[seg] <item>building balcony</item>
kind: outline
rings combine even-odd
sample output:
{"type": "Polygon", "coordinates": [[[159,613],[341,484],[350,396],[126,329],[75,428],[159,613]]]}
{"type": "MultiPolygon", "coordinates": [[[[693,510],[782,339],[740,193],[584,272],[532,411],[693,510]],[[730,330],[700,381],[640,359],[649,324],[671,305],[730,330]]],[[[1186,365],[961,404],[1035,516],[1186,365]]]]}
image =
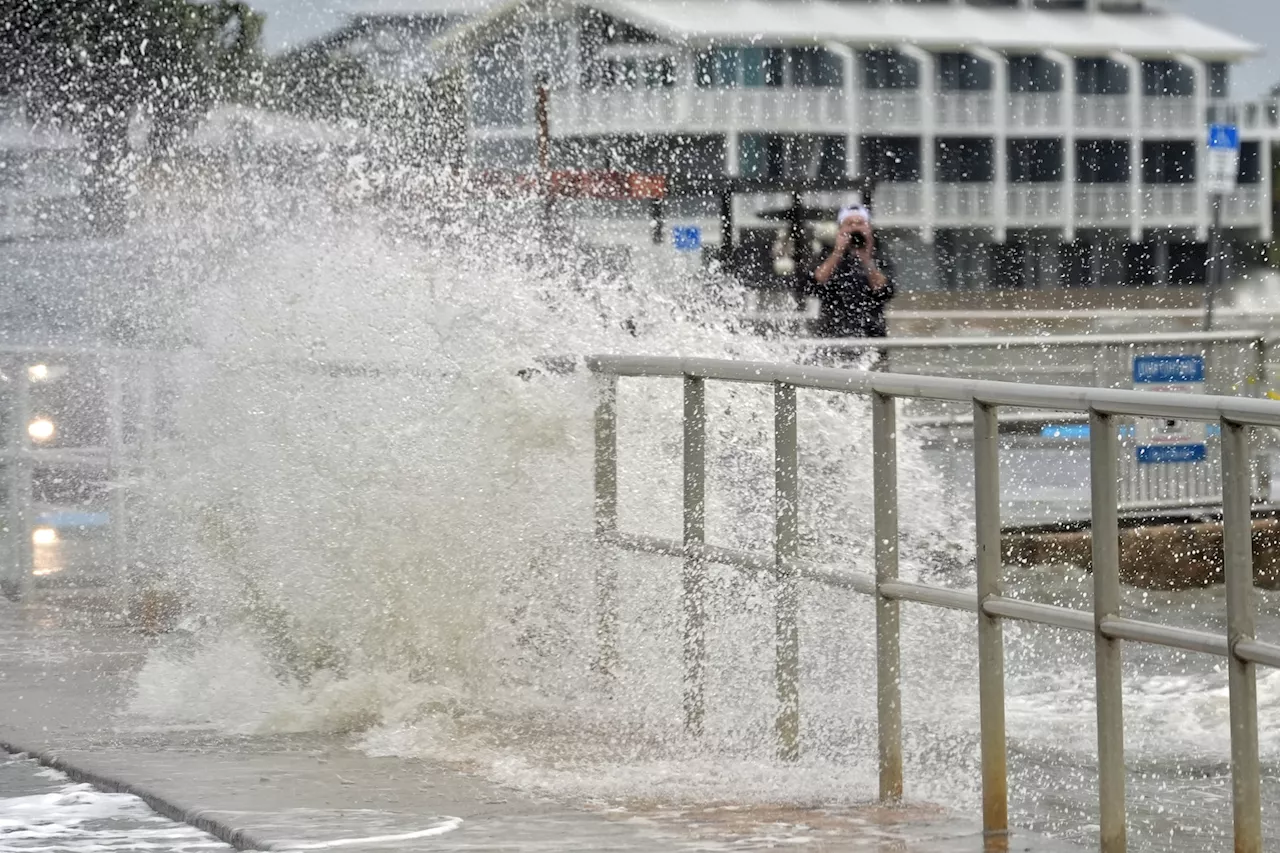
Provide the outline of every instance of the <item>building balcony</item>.
{"type": "Polygon", "coordinates": [[[1057,130],[1062,128],[1064,123],[1064,102],[1061,93],[1015,93],[1010,96],[1009,107],[1009,127],[1014,130],[1057,130]]]}
{"type": "Polygon", "coordinates": [[[1199,134],[1203,132],[1207,118],[1197,110],[1195,98],[1186,97],[1145,97],[1142,102],[1142,126],[1144,130],[1199,134]]]}
{"type": "Polygon", "coordinates": [[[995,119],[996,99],[992,92],[946,92],[936,94],[934,111],[937,130],[950,132],[988,129],[994,127],[995,119]]]}
{"type": "Polygon", "coordinates": [[[1195,184],[1179,184],[1177,185],[1145,185],[1142,189],[1142,214],[1144,219],[1156,220],[1162,223],[1195,225],[1201,217],[1201,200],[1205,193],[1202,187],[1195,184]]]}
{"type": "Polygon", "coordinates": [[[1128,95],[1086,95],[1075,97],[1075,126],[1082,132],[1107,132],[1128,131],[1131,120],[1128,95]]]}
{"type": "MultiPolygon", "coordinates": [[[[933,202],[927,206],[925,184],[917,182],[883,183],[876,189],[875,210],[877,222],[890,227],[918,227],[926,224],[938,227],[993,227],[996,223],[996,189],[993,183],[939,183],[932,186],[933,202]]],[[[1005,225],[1014,228],[1055,228],[1063,226],[1068,187],[1061,183],[1013,184],[1007,188],[1005,225]]],[[[1074,189],[1074,224],[1084,227],[1128,228],[1135,218],[1130,184],[1113,184],[1077,184],[1074,189]]],[[[1195,227],[1208,208],[1201,209],[1202,184],[1180,185],[1143,185],[1140,197],[1139,220],[1153,225],[1172,227],[1195,227]]],[[[1232,227],[1261,227],[1266,214],[1262,185],[1243,185],[1224,200],[1223,222],[1232,227]]]]}
{"type": "Polygon", "coordinates": [[[552,100],[550,113],[553,130],[558,135],[589,135],[646,132],[722,132],[732,129],[748,131],[787,133],[823,133],[846,132],[849,124],[845,91],[839,88],[701,88],[675,87],[662,89],[638,87],[593,91],[571,90],[556,93],[552,100]]]}
{"type": "Polygon", "coordinates": [[[1027,183],[1011,185],[1008,191],[1008,221],[1011,226],[1043,226],[1047,223],[1061,223],[1063,215],[1064,185],[1060,183],[1027,183]]]}
{"type": "MultiPolygon", "coordinates": [[[[732,130],[751,132],[845,134],[850,131],[851,117],[844,87],[712,88],[681,86],[654,88],[639,86],[594,90],[567,89],[555,92],[551,102],[552,128],[557,135],[596,135],[626,133],[721,133],[732,130]]],[[[1124,135],[1137,128],[1142,134],[1200,137],[1206,118],[1197,109],[1194,97],[1143,97],[1139,116],[1133,116],[1128,95],[1080,95],[1074,99],[1072,116],[1061,93],[1014,93],[1007,96],[1007,131],[1012,134],[1065,133],[1069,121],[1077,135],[1124,135]]],[[[865,90],[857,96],[856,132],[865,135],[920,134],[930,116],[935,132],[977,135],[994,133],[1002,104],[994,92],[940,92],[933,95],[931,110],[918,90],[865,90]]],[[[1251,104],[1238,119],[1244,131],[1277,133],[1280,127],[1280,110],[1265,110],[1251,104]]]]}
{"type": "Polygon", "coordinates": [[[914,90],[887,90],[866,91],[861,97],[859,120],[869,133],[886,134],[919,132],[923,124],[924,108],[924,99],[914,90]]]}

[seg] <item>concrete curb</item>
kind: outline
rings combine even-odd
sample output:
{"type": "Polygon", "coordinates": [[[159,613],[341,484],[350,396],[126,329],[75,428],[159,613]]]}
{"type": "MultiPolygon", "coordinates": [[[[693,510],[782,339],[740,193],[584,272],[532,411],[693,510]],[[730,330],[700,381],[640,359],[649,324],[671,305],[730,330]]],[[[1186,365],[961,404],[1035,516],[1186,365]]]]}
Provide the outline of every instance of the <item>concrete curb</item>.
{"type": "Polygon", "coordinates": [[[89,784],[106,792],[130,794],[137,797],[158,813],[174,821],[184,823],[209,834],[241,851],[265,851],[286,849],[256,836],[252,831],[234,826],[205,809],[190,807],[148,789],[107,773],[61,758],[53,751],[34,748],[10,741],[0,735],[0,749],[14,755],[24,755],[35,760],[42,765],[63,773],[76,782],[89,784]]]}

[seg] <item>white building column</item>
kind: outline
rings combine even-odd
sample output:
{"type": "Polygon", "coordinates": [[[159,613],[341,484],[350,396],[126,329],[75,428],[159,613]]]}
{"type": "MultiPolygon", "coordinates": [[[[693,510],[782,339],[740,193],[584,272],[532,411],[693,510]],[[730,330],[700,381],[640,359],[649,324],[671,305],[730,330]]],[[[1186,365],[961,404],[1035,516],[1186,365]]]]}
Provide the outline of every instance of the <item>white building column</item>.
{"type": "MultiPolygon", "coordinates": [[[[1197,192],[1197,215],[1196,236],[1197,242],[1207,242],[1211,214],[1208,193],[1203,189],[1207,171],[1207,146],[1204,139],[1196,138],[1196,169],[1195,184],[1197,192]]],[[[1209,88],[1209,74],[1207,64],[1196,57],[1186,54],[1176,54],[1175,60],[1192,71],[1194,78],[1194,102],[1195,114],[1201,122],[1208,114],[1209,88]]]]}
{"type": "Polygon", "coordinates": [[[1261,172],[1260,212],[1262,219],[1260,238],[1264,241],[1272,241],[1274,229],[1272,197],[1273,199],[1273,154],[1272,150],[1273,138],[1267,135],[1263,135],[1258,139],[1259,149],[1259,164],[1261,172]]]}
{"type": "Polygon", "coordinates": [[[1141,61],[1132,55],[1117,51],[1110,54],[1110,58],[1127,69],[1129,82],[1128,104],[1130,119],[1129,129],[1130,145],[1130,240],[1134,243],[1142,242],[1143,226],[1142,172],[1142,148],[1143,106],[1142,95],[1143,85],[1141,61]]]}
{"type": "Polygon", "coordinates": [[[1061,68],[1062,78],[1060,96],[1062,100],[1063,164],[1062,238],[1064,242],[1074,242],[1076,235],[1076,193],[1077,185],[1076,116],[1076,72],[1074,59],[1057,50],[1044,50],[1041,55],[1061,68]]]}
{"type": "Polygon", "coordinates": [[[915,61],[919,67],[919,82],[918,95],[922,105],[920,136],[921,142],[921,179],[922,215],[921,238],[927,244],[932,243],[935,236],[937,217],[936,166],[936,100],[935,95],[937,78],[936,59],[932,53],[912,44],[904,43],[897,46],[899,52],[915,61]]]}
{"type": "Polygon", "coordinates": [[[970,49],[973,55],[991,64],[993,71],[993,98],[994,120],[993,161],[994,168],[993,203],[993,229],[995,242],[1003,243],[1007,240],[1009,187],[1008,174],[1008,147],[1010,100],[1008,57],[987,47],[976,46],[970,49]]]}
{"type": "Polygon", "coordinates": [[[857,52],[845,43],[825,43],[823,47],[841,60],[843,71],[843,90],[845,102],[846,137],[846,175],[850,177],[858,177],[860,168],[859,131],[861,123],[861,103],[862,84],[857,52]]]}

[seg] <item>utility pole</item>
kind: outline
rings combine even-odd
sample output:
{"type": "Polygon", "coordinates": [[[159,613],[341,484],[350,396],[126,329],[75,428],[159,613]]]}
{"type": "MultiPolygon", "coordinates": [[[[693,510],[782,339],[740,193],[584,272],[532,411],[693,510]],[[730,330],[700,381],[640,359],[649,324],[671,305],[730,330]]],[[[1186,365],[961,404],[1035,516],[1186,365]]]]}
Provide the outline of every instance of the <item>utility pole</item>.
{"type": "Polygon", "coordinates": [[[1222,209],[1225,193],[1233,191],[1236,186],[1240,151],[1238,127],[1234,124],[1216,123],[1209,126],[1206,163],[1205,187],[1210,194],[1212,218],[1209,236],[1204,305],[1203,331],[1212,331],[1214,305],[1225,276],[1222,260],[1222,209]]]}
{"type": "Polygon", "coordinates": [[[550,85],[546,75],[539,75],[535,92],[535,117],[537,128],[538,181],[543,199],[545,225],[549,234],[554,210],[554,190],[551,166],[551,135],[549,113],[550,85]]]}
{"type": "Polygon", "coordinates": [[[1203,321],[1202,330],[1206,332],[1211,331],[1213,326],[1213,316],[1216,297],[1224,279],[1221,258],[1221,234],[1223,193],[1215,191],[1211,195],[1212,218],[1209,234],[1203,321]]]}

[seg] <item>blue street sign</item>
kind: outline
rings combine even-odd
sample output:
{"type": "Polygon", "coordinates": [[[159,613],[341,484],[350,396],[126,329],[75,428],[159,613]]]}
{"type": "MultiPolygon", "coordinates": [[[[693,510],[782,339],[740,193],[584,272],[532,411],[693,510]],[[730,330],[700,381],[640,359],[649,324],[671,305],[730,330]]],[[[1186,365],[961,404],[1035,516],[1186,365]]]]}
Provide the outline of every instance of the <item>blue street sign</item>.
{"type": "Polygon", "coordinates": [[[1239,134],[1237,126],[1229,124],[1212,124],[1209,126],[1208,147],[1212,150],[1238,150],[1240,146],[1239,139],[1239,134]]]}
{"type": "Polygon", "coordinates": [[[701,229],[696,226],[674,226],[672,230],[673,244],[675,249],[679,251],[691,252],[700,250],[702,246],[702,238],[701,229]]]}
{"type": "Polygon", "coordinates": [[[1138,356],[1133,359],[1133,380],[1135,384],[1169,384],[1193,382],[1202,384],[1205,380],[1205,363],[1203,355],[1175,355],[1173,356],[1138,356]]]}
{"type": "Polygon", "coordinates": [[[110,518],[108,513],[68,510],[39,512],[36,516],[35,523],[39,525],[60,528],[84,528],[101,527],[109,524],[110,518]]]}
{"type": "Polygon", "coordinates": [[[1144,464],[1171,463],[1191,463],[1205,461],[1207,450],[1205,444],[1184,444],[1182,445],[1159,445],[1141,446],[1137,448],[1137,462],[1144,464]]]}

